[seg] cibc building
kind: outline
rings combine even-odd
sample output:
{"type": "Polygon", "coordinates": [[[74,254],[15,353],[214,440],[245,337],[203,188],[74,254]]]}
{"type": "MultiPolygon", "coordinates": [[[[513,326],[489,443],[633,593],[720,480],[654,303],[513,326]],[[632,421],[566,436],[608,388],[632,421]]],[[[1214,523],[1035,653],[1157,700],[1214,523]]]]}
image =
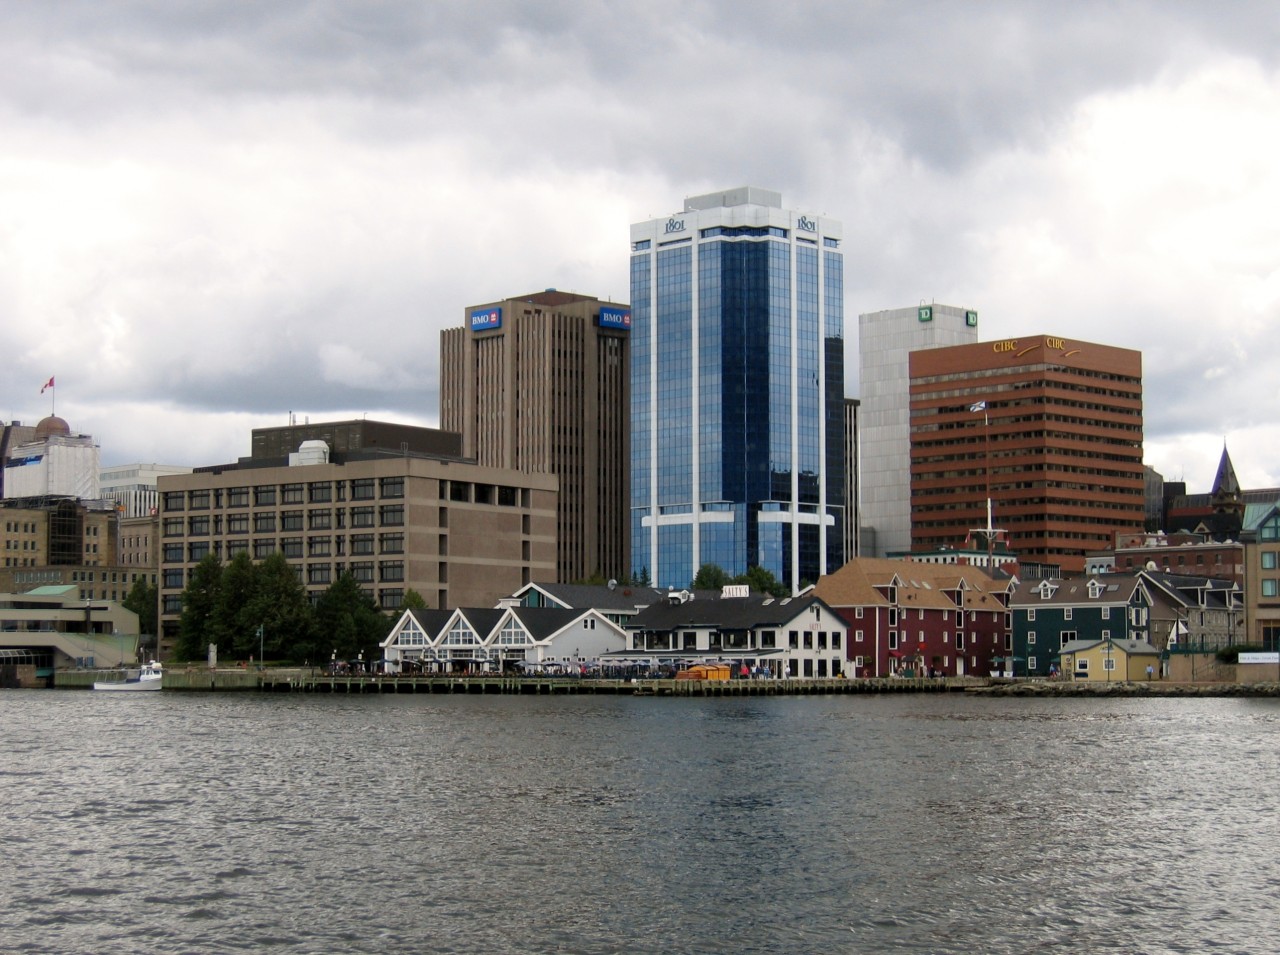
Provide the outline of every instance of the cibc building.
{"type": "Polygon", "coordinates": [[[992,523],[1023,565],[1045,565],[1046,571],[1081,572],[1088,552],[1110,548],[1118,531],[1140,531],[1144,520],[1142,364],[1139,351],[1045,335],[922,350],[909,355],[912,549],[930,551],[966,543],[974,530],[988,527],[988,500],[992,523]]]}
{"type": "Polygon", "coordinates": [[[252,456],[234,463],[197,469],[189,475],[160,476],[160,652],[166,655],[178,637],[183,591],[197,563],[211,553],[225,562],[246,553],[256,562],[279,550],[293,567],[313,602],[345,571],[386,611],[399,610],[407,589],[418,591],[430,607],[487,606],[531,581],[548,579],[555,570],[556,478],[478,465],[460,456],[460,437],[453,433],[376,421],[358,420],[254,430],[252,456]]]}

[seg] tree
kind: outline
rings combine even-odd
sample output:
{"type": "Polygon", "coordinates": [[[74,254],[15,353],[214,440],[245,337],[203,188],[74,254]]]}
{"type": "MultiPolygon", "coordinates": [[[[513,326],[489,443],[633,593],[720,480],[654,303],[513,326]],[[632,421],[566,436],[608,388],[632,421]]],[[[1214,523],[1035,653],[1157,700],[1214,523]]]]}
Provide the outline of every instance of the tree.
{"type": "Polygon", "coordinates": [[[364,591],[351,575],[345,572],[320,596],[315,609],[316,631],[327,644],[319,649],[316,659],[326,658],[325,650],[335,651],[340,659],[349,660],[363,654],[366,661],[371,663],[381,655],[380,644],[389,630],[391,622],[378,608],[374,598],[364,591]]]}
{"type": "Polygon", "coordinates": [[[144,576],[139,575],[122,604],[125,608],[137,614],[139,618],[139,634],[153,637],[157,634],[158,622],[158,602],[159,596],[158,587],[148,583],[144,576]]]}
{"type": "Polygon", "coordinates": [[[256,631],[260,621],[252,620],[250,609],[258,589],[258,569],[245,551],[236,555],[223,568],[220,593],[215,612],[217,642],[222,652],[240,660],[259,654],[256,631]]]}
{"type": "Polygon", "coordinates": [[[256,633],[258,625],[264,627],[264,653],[277,659],[318,659],[315,635],[315,618],[304,587],[282,553],[277,550],[256,566],[257,581],[245,610],[239,617],[256,654],[256,633]]]}
{"type": "Polygon", "coordinates": [[[638,572],[634,572],[631,579],[631,586],[646,587],[652,586],[652,582],[650,576],[647,566],[641,568],[638,572]]]}
{"type": "Polygon", "coordinates": [[[690,586],[694,590],[721,590],[732,581],[727,572],[714,563],[704,563],[699,569],[690,586]]]}
{"type": "Polygon", "coordinates": [[[215,632],[215,618],[220,597],[222,566],[218,556],[209,553],[196,565],[183,592],[179,634],[175,647],[175,655],[179,661],[197,660],[205,657],[208,643],[216,643],[215,632]]]}
{"type": "Polygon", "coordinates": [[[734,579],[734,583],[746,583],[753,591],[778,598],[790,596],[789,588],[783,584],[766,568],[757,565],[748,568],[746,573],[734,579]]]}
{"type": "Polygon", "coordinates": [[[425,599],[419,592],[412,588],[407,588],[404,593],[401,604],[401,609],[427,609],[428,606],[425,599]]]}

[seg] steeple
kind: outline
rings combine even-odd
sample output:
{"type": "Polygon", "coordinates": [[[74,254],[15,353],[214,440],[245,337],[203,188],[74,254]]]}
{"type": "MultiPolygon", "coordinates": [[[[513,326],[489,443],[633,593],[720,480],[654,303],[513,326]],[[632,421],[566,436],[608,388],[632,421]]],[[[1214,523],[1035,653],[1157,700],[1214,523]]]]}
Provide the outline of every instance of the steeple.
{"type": "Polygon", "coordinates": [[[1237,478],[1224,439],[1224,446],[1211,494],[1211,501],[1215,511],[1219,513],[1230,511],[1243,512],[1244,504],[1240,486],[1237,478]]]}

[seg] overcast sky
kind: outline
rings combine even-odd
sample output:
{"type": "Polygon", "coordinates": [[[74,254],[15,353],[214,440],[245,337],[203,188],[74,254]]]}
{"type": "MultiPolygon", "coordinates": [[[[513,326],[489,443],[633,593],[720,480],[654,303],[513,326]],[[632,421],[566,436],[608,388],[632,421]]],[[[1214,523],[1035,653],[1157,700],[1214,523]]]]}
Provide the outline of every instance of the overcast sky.
{"type": "Polygon", "coordinates": [[[787,207],[841,218],[845,227],[848,389],[857,395],[857,313],[934,301],[978,309],[984,340],[1044,333],[1143,351],[1147,464],[1207,491],[1225,439],[1244,487],[1280,487],[1280,14],[1266,2],[783,3],[730,0],[630,3],[368,3],[0,2],[0,420],[34,423],[52,408],[40,385],[56,375],[56,413],[100,442],[103,463],[213,464],[248,454],[251,427],[361,416],[437,425],[439,329],[462,324],[465,306],[552,287],[627,301],[629,223],[678,211],[686,196],[750,183],[781,192],[787,207]]]}

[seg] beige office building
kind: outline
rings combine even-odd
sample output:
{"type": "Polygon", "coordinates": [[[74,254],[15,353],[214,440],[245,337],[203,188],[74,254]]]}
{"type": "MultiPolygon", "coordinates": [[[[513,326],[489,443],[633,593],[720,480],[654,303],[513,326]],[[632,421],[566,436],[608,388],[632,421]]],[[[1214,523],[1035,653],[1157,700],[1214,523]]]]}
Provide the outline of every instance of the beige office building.
{"type": "Polygon", "coordinates": [[[623,578],[629,574],[630,308],[584,295],[550,290],[466,309],[466,326],[441,331],[441,428],[462,433],[464,455],[482,465],[559,477],[555,581],[567,583],[594,578],[623,578]]]}
{"type": "Polygon", "coordinates": [[[556,478],[548,475],[525,475],[456,458],[366,446],[331,454],[325,441],[305,440],[286,460],[245,458],[236,464],[201,469],[191,474],[160,477],[160,613],[161,653],[167,655],[178,636],[182,592],[196,563],[212,552],[225,562],[244,552],[256,561],[282,551],[314,601],[346,570],[387,611],[399,610],[407,588],[419,592],[432,608],[492,605],[524,584],[551,576],[555,565],[556,478]]]}

